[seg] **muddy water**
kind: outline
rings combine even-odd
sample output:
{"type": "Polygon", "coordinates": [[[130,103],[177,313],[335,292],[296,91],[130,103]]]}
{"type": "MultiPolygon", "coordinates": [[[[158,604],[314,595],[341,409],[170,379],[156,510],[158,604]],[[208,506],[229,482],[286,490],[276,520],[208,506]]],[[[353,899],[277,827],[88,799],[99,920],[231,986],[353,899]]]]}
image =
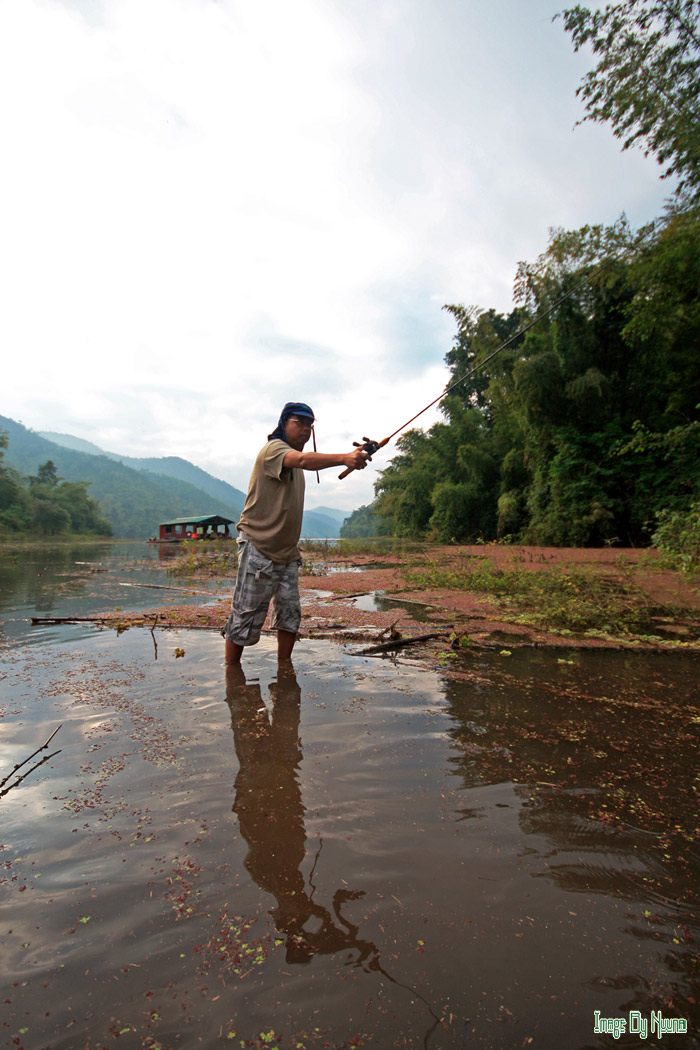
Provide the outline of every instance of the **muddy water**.
{"type": "MultiPolygon", "coordinates": [[[[52,746],[61,752],[0,801],[0,916],[3,1007],[0,1044],[38,1050],[254,1046],[281,1047],[582,1048],[616,1046],[697,1047],[699,1014],[698,661],[686,655],[510,651],[465,655],[456,681],[409,664],[359,657],[329,642],[302,641],[292,674],[279,676],[270,639],[248,654],[244,675],[225,674],[219,637],[201,631],[158,632],[130,630],[121,635],[68,627],[36,644],[6,598],[0,706],[3,768],[26,756],[61,724],[52,746]],[[684,1027],[689,1033],[657,1033],[658,1026],[684,1027]]],[[[99,574],[93,574],[89,600],[99,602],[99,574]]],[[[76,595],[58,595],[55,615],[76,595]]]]}

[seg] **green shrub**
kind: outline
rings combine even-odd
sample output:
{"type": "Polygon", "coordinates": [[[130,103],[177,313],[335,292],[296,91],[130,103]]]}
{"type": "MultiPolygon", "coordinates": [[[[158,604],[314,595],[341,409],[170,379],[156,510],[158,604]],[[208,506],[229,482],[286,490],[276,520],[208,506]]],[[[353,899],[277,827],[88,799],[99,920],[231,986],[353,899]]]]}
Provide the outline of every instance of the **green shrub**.
{"type": "Polygon", "coordinates": [[[673,510],[663,510],[657,517],[658,525],[652,537],[652,541],[664,560],[686,573],[700,570],[700,499],[692,504],[687,511],[673,510]]]}

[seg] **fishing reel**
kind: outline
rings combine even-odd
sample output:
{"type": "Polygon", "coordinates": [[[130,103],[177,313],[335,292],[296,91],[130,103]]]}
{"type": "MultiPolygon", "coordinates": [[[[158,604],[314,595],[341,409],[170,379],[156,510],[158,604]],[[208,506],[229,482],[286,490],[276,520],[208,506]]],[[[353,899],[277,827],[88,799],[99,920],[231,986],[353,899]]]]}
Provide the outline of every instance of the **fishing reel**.
{"type": "Polygon", "coordinates": [[[362,443],[357,442],[353,442],[353,446],[360,448],[367,452],[369,458],[381,447],[380,443],[363,436],[362,443]]]}
{"type": "MultiPolygon", "coordinates": [[[[389,437],[379,442],[373,440],[363,436],[362,442],[353,442],[354,446],[366,452],[369,458],[389,441],[389,437]]],[[[344,479],[348,474],[352,472],[352,468],[348,468],[339,475],[339,479],[344,479]]]]}

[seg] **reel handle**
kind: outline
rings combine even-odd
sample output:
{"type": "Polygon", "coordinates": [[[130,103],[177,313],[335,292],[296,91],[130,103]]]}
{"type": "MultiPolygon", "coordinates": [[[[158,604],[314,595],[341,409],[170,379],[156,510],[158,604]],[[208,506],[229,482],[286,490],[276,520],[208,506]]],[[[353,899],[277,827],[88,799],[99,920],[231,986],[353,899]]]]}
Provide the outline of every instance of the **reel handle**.
{"type": "MultiPolygon", "coordinates": [[[[380,442],[375,441],[363,436],[362,443],[352,442],[355,447],[360,448],[367,452],[369,459],[380,448],[387,444],[388,438],[380,442]]],[[[341,481],[343,479],[353,472],[355,468],[348,467],[338,476],[341,481]]]]}

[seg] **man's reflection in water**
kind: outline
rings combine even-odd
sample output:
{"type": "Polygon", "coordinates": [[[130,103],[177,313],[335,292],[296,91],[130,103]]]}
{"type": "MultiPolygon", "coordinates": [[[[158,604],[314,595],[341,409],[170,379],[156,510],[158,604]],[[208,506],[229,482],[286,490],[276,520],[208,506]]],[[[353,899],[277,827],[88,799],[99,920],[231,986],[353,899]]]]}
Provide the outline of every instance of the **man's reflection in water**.
{"type": "Polygon", "coordinates": [[[235,748],[239,763],[233,810],[237,814],[241,832],[250,849],[244,864],[257,885],[276,899],[278,905],[270,912],[277,928],[286,938],[286,959],[288,963],[307,963],[315,953],[330,954],[345,950],[356,952],[353,962],[373,970],[381,970],[378,950],[374,943],[358,938],[358,927],[343,917],[341,909],[345,902],[363,897],[363,891],[337,890],[333,897],[332,912],[313,900],[314,889],[309,876],[310,894],[300,868],[306,855],[304,811],[298,774],[303,754],[299,734],[301,691],[292,667],[279,668],[276,680],[269,687],[273,708],[271,718],[263,702],[259,682],[248,683],[239,664],[226,669],[226,699],[230,707],[235,748]]]}

